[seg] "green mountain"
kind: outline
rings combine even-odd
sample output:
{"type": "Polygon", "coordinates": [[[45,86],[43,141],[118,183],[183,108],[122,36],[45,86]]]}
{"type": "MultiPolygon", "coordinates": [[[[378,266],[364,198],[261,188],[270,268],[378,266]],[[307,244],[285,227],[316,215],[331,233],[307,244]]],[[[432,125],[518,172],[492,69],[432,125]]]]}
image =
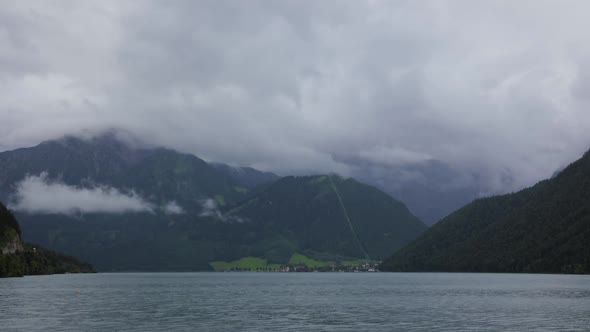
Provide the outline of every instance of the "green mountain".
{"type": "MultiPolygon", "coordinates": [[[[331,261],[360,258],[380,259],[412,240],[426,228],[399,202],[379,190],[350,179],[345,180],[336,176],[290,177],[279,179],[276,175],[255,170],[208,163],[194,156],[167,149],[140,147],[121,142],[115,135],[107,135],[87,140],[70,137],[43,143],[35,147],[0,153],[0,198],[15,204],[20,184],[29,175],[47,174],[42,180],[59,184],[57,191],[67,188],[87,191],[80,194],[80,201],[89,195],[88,190],[99,188],[102,194],[111,194],[116,190],[123,195],[141,197],[151,208],[132,212],[70,211],[61,212],[20,209],[16,212],[25,239],[64,253],[73,254],[91,263],[102,271],[138,270],[145,271],[188,271],[213,269],[214,262],[229,262],[251,257],[267,260],[269,264],[288,263],[295,254],[302,254],[318,261],[331,261]],[[163,207],[173,201],[177,208],[170,212],[163,207]]],[[[64,200],[50,199],[57,206],[64,200]]]]}
{"type": "Polygon", "coordinates": [[[10,211],[0,202],[0,277],[16,277],[26,275],[55,274],[62,273],[83,273],[94,272],[93,266],[79,261],[75,258],[57,253],[34,245],[22,243],[20,229],[18,223],[10,211]]]}
{"type": "Polygon", "coordinates": [[[293,252],[288,249],[295,248],[300,251],[311,251],[343,256],[380,260],[409,242],[423,232],[426,228],[404,205],[376,188],[358,182],[353,179],[344,179],[335,175],[286,177],[271,184],[264,190],[228,211],[226,216],[249,220],[265,229],[272,229],[273,233],[281,235],[275,243],[283,241],[282,245],[274,248],[278,257],[266,254],[268,259],[278,261],[288,259],[293,252]]]}
{"type": "Polygon", "coordinates": [[[543,181],[532,187],[516,193],[477,200],[453,213],[436,224],[415,241],[396,253],[381,265],[381,270],[392,271],[450,271],[560,273],[590,273],[590,152],[587,152],[581,159],[573,163],[553,178],[543,181]]]}

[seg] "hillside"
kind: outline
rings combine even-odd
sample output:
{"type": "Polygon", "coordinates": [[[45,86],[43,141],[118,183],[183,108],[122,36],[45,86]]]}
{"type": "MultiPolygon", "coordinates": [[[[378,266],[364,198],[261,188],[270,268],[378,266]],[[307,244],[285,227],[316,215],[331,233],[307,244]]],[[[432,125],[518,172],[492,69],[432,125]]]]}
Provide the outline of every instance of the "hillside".
{"type": "Polygon", "coordinates": [[[89,214],[79,217],[46,214],[26,216],[28,237],[58,250],[77,254],[94,264],[99,270],[180,271],[208,270],[213,268],[211,262],[236,260],[246,257],[258,257],[272,264],[285,264],[295,254],[300,253],[320,261],[336,261],[359,258],[381,259],[418,236],[426,227],[411,214],[404,205],[378,190],[350,179],[346,180],[333,176],[333,188],[327,175],[314,177],[286,177],[259,190],[250,198],[222,209],[213,205],[198,214],[165,215],[157,213],[125,214],[121,216],[105,214],[89,214]],[[341,204],[334,188],[338,191],[342,200],[341,204]]]}
{"type": "Polygon", "coordinates": [[[103,271],[191,271],[213,269],[211,262],[230,262],[246,257],[266,259],[272,264],[287,263],[295,253],[320,261],[329,261],[362,258],[381,259],[413,239],[426,228],[404,205],[381,191],[353,180],[345,180],[335,176],[299,177],[280,178],[271,173],[207,162],[195,156],[163,148],[143,147],[123,142],[111,133],[91,139],[68,137],[33,147],[0,153],[0,194],[14,206],[25,239],[52,249],[82,258],[103,271]],[[270,196],[278,209],[266,205],[270,196]],[[76,203],[84,206],[76,209],[76,203]]]}
{"type": "Polygon", "coordinates": [[[26,275],[57,274],[62,273],[83,273],[94,272],[93,266],[83,263],[73,257],[64,255],[33,245],[27,244],[23,244],[20,237],[20,229],[18,223],[10,211],[9,212],[1,202],[0,205],[0,277],[16,277],[26,275]]]}
{"type": "Polygon", "coordinates": [[[453,213],[439,222],[415,241],[396,253],[382,264],[381,269],[388,271],[453,271],[498,272],[571,273],[590,273],[590,152],[587,152],[581,159],[573,163],[556,176],[548,180],[543,181],[532,187],[516,193],[477,200],[453,213]]]}
{"type": "MultiPolygon", "coordinates": [[[[250,220],[267,228],[273,228],[283,236],[285,248],[294,247],[301,251],[305,250],[359,258],[382,259],[415,238],[427,228],[407,210],[404,205],[376,188],[360,183],[352,179],[344,179],[335,175],[292,177],[283,178],[248,200],[227,212],[228,216],[235,216],[246,220],[250,220]]],[[[289,256],[294,253],[285,249],[289,256]]]]}

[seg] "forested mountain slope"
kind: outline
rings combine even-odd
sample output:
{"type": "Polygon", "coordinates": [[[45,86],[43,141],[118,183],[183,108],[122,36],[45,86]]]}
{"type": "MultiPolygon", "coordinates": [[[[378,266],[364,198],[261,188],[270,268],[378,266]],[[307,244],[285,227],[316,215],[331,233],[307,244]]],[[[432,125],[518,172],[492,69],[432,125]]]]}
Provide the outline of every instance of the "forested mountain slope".
{"type": "Polygon", "coordinates": [[[21,235],[18,223],[10,211],[8,211],[4,205],[0,202],[0,277],[16,277],[26,275],[53,274],[60,273],[82,273],[95,272],[91,265],[84,263],[73,257],[60,254],[34,245],[22,243],[20,236],[21,235]]]}
{"type": "Polygon", "coordinates": [[[568,273],[590,273],[590,152],[587,152],[583,157],[569,166],[556,176],[548,180],[543,181],[532,187],[516,193],[477,200],[453,213],[436,224],[415,241],[396,253],[382,264],[381,269],[389,271],[450,271],[503,272],[568,273]]]}
{"type": "Polygon", "coordinates": [[[353,257],[382,259],[415,238],[427,228],[401,203],[390,196],[375,188],[351,179],[345,179],[335,175],[321,175],[319,176],[289,177],[283,178],[245,202],[228,211],[228,215],[250,220],[267,228],[273,228],[300,250],[309,250],[353,257]]]}

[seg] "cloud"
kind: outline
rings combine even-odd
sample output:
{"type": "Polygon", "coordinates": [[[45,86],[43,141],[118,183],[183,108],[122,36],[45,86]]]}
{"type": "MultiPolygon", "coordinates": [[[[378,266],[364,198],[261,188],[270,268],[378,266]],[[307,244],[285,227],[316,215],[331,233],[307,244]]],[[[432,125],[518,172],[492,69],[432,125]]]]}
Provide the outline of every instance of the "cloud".
{"type": "Polygon", "coordinates": [[[222,214],[221,213],[217,207],[217,205],[214,199],[208,199],[202,200],[202,210],[200,214],[200,216],[205,217],[211,217],[222,218],[222,214]]]}
{"type": "Polygon", "coordinates": [[[162,209],[164,213],[169,215],[184,214],[185,212],[183,208],[174,201],[171,201],[162,207],[162,209]]]}
{"type": "MultiPolygon", "coordinates": [[[[116,189],[106,186],[99,186],[91,188],[85,188],[70,186],[60,182],[48,180],[47,173],[42,173],[38,176],[28,176],[16,185],[15,192],[10,208],[14,210],[30,213],[72,214],[83,213],[153,213],[153,206],[138,195],[133,192],[123,193],[116,189]]],[[[168,205],[165,210],[178,211],[179,205],[168,205]]]]}
{"type": "Polygon", "coordinates": [[[369,161],[376,164],[380,164],[388,166],[400,166],[408,164],[422,163],[432,159],[432,157],[426,154],[412,151],[397,147],[391,148],[389,147],[377,146],[367,150],[363,150],[359,152],[359,156],[361,159],[369,161]]]}
{"type": "Polygon", "coordinates": [[[510,191],[551,175],[554,170],[581,155],[590,145],[590,92],[590,45],[587,41],[589,1],[569,1],[567,7],[554,1],[337,1],[145,1],[132,3],[112,0],[86,2],[64,1],[18,1],[0,5],[0,150],[25,146],[83,129],[98,131],[113,127],[124,129],[155,145],[164,145],[211,160],[251,166],[284,174],[334,171],[344,175],[357,173],[359,164],[346,162],[354,156],[368,163],[394,165],[439,160],[463,174],[476,174],[485,191],[510,191]]]}
{"type": "Polygon", "coordinates": [[[219,220],[223,222],[232,223],[242,223],[246,221],[246,220],[240,217],[233,215],[228,215],[224,214],[220,211],[216,202],[214,199],[209,198],[202,201],[201,204],[202,209],[199,215],[201,217],[208,217],[213,218],[219,220]]]}

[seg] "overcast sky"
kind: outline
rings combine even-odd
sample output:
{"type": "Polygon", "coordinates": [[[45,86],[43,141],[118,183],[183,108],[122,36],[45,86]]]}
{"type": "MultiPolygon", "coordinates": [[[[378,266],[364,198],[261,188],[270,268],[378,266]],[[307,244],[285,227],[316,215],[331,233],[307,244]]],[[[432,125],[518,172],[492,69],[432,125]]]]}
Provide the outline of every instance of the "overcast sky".
{"type": "Polygon", "coordinates": [[[510,186],[517,187],[533,183],[580,156],[590,145],[590,44],[588,40],[590,1],[513,1],[362,1],[358,0],[174,1],[24,1],[0,0],[0,151],[31,145],[66,134],[120,127],[148,142],[190,152],[207,159],[275,171],[281,174],[335,171],[344,175],[352,173],[351,159],[392,167],[438,159],[463,172],[482,174],[493,188],[506,173],[516,179],[510,186]]]}

